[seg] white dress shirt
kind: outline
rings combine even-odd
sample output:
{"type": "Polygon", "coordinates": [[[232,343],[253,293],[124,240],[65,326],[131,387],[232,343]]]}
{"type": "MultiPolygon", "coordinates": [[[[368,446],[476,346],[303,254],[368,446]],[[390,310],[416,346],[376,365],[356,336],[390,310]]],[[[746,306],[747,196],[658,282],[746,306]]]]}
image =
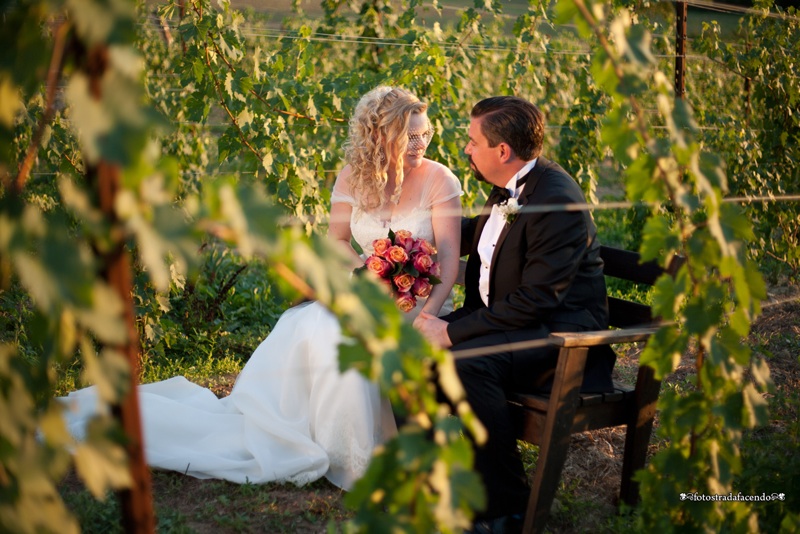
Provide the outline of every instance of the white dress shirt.
{"type": "MultiPolygon", "coordinates": [[[[489,294],[491,263],[495,248],[500,235],[505,225],[505,219],[495,204],[481,233],[477,250],[480,256],[481,264],[479,282],[479,293],[485,305],[489,306],[489,294]]],[[[530,161],[512,177],[505,186],[513,198],[519,198],[524,185],[517,186],[517,180],[525,175],[533,169],[538,158],[530,161]]]]}

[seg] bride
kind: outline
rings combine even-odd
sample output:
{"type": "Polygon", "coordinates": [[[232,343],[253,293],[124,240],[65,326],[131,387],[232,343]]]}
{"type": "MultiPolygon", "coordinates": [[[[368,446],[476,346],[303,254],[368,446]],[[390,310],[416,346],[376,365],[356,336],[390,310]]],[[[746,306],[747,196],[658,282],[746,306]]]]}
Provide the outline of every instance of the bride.
{"type": "MultiPolygon", "coordinates": [[[[219,400],[211,391],[180,377],[138,386],[146,460],[153,467],[178,471],[199,478],[217,478],[239,483],[291,482],[301,485],[325,476],[334,484],[347,490],[365,471],[374,448],[397,432],[389,405],[379,394],[377,386],[353,370],[339,373],[337,347],[342,337],[337,319],[319,303],[308,303],[286,310],[270,334],[253,353],[228,396],[219,400]]],[[[446,167],[423,157],[434,132],[426,114],[427,104],[401,88],[379,87],[362,96],[350,122],[349,137],[345,149],[347,163],[338,176],[333,189],[329,236],[352,250],[354,267],[364,262],[351,245],[351,236],[368,256],[372,251],[372,241],[386,236],[389,230],[408,230],[416,237],[436,243],[442,283],[435,285],[427,300],[421,299],[409,315],[411,321],[421,310],[436,315],[451,311],[450,293],[458,270],[460,183],[446,167]]],[[[94,386],[58,399],[66,404],[65,416],[71,432],[80,439],[98,403],[94,386]]]]}

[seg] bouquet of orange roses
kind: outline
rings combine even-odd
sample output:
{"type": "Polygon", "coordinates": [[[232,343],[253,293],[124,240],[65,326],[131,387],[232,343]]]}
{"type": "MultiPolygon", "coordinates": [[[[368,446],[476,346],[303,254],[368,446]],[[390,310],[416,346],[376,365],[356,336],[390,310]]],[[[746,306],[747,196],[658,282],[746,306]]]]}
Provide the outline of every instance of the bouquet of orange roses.
{"type": "Polygon", "coordinates": [[[427,299],[434,285],[441,283],[440,265],[431,258],[436,252],[435,247],[424,239],[414,239],[410,231],[404,230],[393,231],[389,230],[387,238],[373,240],[373,254],[367,258],[363,267],[359,268],[373,273],[389,285],[398,306],[403,312],[408,312],[415,308],[418,297],[427,299]]]}

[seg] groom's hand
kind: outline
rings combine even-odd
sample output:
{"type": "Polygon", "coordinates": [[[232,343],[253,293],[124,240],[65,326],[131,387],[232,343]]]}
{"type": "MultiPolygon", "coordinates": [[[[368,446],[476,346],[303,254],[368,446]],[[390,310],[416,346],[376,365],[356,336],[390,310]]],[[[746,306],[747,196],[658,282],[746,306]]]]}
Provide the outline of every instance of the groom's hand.
{"type": "Polygon", "coordinates": [[[448,348],[452,346],[452,343],[447,332],[447,322],[442,320],[437,317],[426,312],[421,312],[417,318],[413,321],[413,326],[417,328],[428,341],[433,344],[442,348],[448,348]]]}

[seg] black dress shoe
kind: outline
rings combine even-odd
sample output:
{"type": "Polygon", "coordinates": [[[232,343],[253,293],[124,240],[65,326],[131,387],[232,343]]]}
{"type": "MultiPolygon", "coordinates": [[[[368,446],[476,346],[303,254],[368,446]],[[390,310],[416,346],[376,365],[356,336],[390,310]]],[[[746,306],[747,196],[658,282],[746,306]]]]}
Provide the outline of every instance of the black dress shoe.
{"type": "Polygon", "coordinates": [[[471,530],[465,531],[465,534],[521,534],[523,526],[523,516],[519,515],[510,515],[493,519],[478,521],[474,522],[471,530]]]}

